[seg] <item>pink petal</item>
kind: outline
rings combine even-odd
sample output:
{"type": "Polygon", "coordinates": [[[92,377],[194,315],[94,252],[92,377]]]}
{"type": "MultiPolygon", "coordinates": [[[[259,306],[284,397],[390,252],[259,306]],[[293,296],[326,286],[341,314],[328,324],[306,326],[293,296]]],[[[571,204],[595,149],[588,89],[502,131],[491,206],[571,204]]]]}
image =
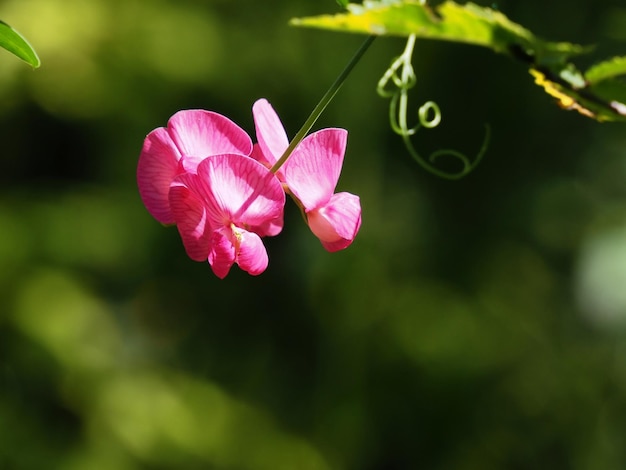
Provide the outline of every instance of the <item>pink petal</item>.
{"type": "Polygon", "coordinates": [[[203,110],[182,110],[173,115],[168,122],[168,129],[176,146],[184,157],[183,162],[186,171],[194,172],[199,162],[207,156],[230,153],[236,153],[248,156],[252,150],[252,142],[248,134],[231,120],[217,113],[203,110]]]}
{"type": "Polygon", "coordinates": [[[265,271],[268,265],[268,255],[261,239],[257,234],[241,229],[234,229],[235,235],[239,242],[239,249],[236,261],[240,268],[252,275],[258,275],[265,271]]]}
{"type": "Polygon", "coordinates": [[[168,194],[170,184],[178,172],[178,162],[181,157],[179,152],[166,129],[158,128],[149,133],[144,141],[137,168],[137,180],[140,196],[149,213],[157,220],[164,224],[170,224],[174,222],[169,203],[168,194]]]}
{"type": "Polygon", "coordinates": [[[329,252],[332,253],[342,250],[350,246],[353,240],[345,239],[341,239],[335,242],[325,242],[321,241],[322,246],[329,252]]]}
{"type": "Polygon", "coordinates": [[[361,209],[359,197],[350,193],[342,192],[332,196],[328,204],[318,209],[307,213],[307,221],[311,230],[320,240],[325,249],[331,252],[338,251],[345,248],[350,245],[356,236],[361,225],[361,209]]]}
{"type": "Polygon", "coordinates": [[[206,261],[208,256],[210,237],[212,231],[206,213],[203,201],[193,191],[196,175],[186,174],[178,177],[176,181],[172,184],[169,194],[169,199],[172,212],[188,256],[195,261],[206,261]]]}
{"type": "Polygon", "coordinates": [[[272,165],[276,162],[287,148],[289,143],[285,130],[276,112],[266,99],[258,99],[253,106],[253,115],[255,124],[256,134],[260,149],[266,160],[272,165]]]}
{"type": "Polygon", "coordinates": [[[262,224],[254,226],[250,226],[251,230],[252,230],[262,236],[275,236],[279,234],[282,230],[284,223],[283,216],[281,213],[280,217],[273,219],[265,221],[262,224]]]}
{"type": "Polygon", "coordinates": [[[343,129],[323,129],[306,137],[298,146],[285,164],[284,169],[285,180],[290,190],[300,201],[307,211],[316,209],[326,204],[333,194],[339,178],[347,141],[347,131],[343,129]]]}
{"type": "Polygon", "coordinates": [[[222,227],[212,233],[211,244],[208,256],[208,261],[215,275],[222,279],[226,277],[235,261],[236,257],[236,252],[232,240],[232,230],[228,227],[222,227]]]}
{"type": "MultiPolygon", "coordinates": [[[[260,144],[254,144],[253,149],[250,155],[250,157],[259,162],[264,166],[269,169],[274,165],[266,158],[259,145],[260,144]]],[[[280,167],[275,174],[281,183],[284,183],[284,175],[280,167]]]]}
{"type": "Polygon", "coordinates": [[[258,162],[250,158],[239,155],[229,154],[214,156],[201,162],[198,168],[198,176],[202,186],[199,190],[205,199],[209,216],[214,226],[234,223],[239,226],[260,227],[259,235],[266,235],[265,230],[272,230],[272,236],[281,231],[277,228],[282,226],[283,209],[285,202],[285,194],[279,181],[268,169],[258,162]],[[274,228],[268,228],[269,221],[274,221],[269,225],[274,228]]]}
{"type": "Polygon", "coordinates": [[[257,143],[253,145],[253,149],[250,155],[250,157],[264,165],[265,167],[269,168],[273,165],[272,164],[265,156],[258,143],[257,143]]]}

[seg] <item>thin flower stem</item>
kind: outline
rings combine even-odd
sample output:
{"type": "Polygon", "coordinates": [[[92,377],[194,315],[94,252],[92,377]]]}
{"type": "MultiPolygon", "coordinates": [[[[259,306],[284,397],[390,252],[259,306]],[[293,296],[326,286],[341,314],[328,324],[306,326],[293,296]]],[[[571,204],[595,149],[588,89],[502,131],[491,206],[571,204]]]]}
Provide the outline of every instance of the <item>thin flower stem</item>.
{"type": "Polygon", "coordinates": [[[270,171],[274,173],[283,165],[300,142],[304,139],[319,117],[332,100],[343,84],[355,66],[360,60],[375,38],[376,36],[372,35],[367,38],[354,55],[344,69],[318,103],[291,142],[285,151],[275,164],[271,167],[270,171]]]}

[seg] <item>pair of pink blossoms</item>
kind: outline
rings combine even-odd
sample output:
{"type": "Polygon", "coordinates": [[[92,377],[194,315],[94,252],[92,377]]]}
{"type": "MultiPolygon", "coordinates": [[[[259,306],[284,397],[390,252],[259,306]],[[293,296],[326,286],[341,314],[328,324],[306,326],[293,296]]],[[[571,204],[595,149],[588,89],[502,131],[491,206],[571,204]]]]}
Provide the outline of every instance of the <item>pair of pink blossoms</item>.
{"type": "Polygon", "coordinates": [[[361,226],[361,210],[359,197],[346,192],[334,193],[341,171],[347,140],[347,131],[343,129],[322,129],[304,138],[281,168],[274,174],[269,169],[282,155],[289,145],[287,136],[279,117],[266,99],[260,99],[253,105],[253,113],[258,143],[253,145],[250,135],[225,116],[205,110],[184,110],[172,115],[166,127],[157,128],[146,136],[138,163],[137,178],[140,195],[149,213],[162,224],[176,224],[189,258],[198,261],[208,261],[214,273],[223,279],[236,262],[243,270],[253,275],[261,274],[268,266],[268,255],[260,237],[278,235],[282,229],[285,193],[290,194],[301,209],[310,228],[329,252],[342,250],[351,244],[361,226]]]}

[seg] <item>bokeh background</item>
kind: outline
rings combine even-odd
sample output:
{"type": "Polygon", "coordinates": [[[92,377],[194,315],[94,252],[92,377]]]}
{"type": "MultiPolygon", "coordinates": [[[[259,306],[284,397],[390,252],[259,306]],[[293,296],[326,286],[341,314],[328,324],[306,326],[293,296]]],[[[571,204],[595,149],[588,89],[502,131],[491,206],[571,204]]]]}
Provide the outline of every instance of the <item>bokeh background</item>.
{"type": "MultiPolygon", "coordinates": [[[[339,189],[361,195],[364,224],[353,246],[329,255],[304,225],[295,206],[288,201],[284,233],[266,241],[271,263],[265,274],[254,278],[234,268],[225,280],[216,279],[208,265],[187,259],[176,229],[162,227],[148,215],[138,196],[134,174],[144,136],[181,108],[205,108],[225,114],[253,134],[251,106],[261,96],[271,101],[292,136],[364,38],[288,27],[288,18],[339,11],[333,0],[211,0],[0,0],[0,17],[24,34],[38,51],[43,67],[34,71],[7,53],[0,53],[0,469],[201,469],[238,470],[321,469],[535,470],[539,469],[616,470],[626,468],[626,126],[599,122],[558,108],[519,63],[473,46],[419,41],[414,61],[419,83],[410,97],[414,107],[433,99],[442,107],[443,125],[418,132],[414,145],[424,153],[446,147],[476,153],[489,123],[493,134],[486,157],[474,173],[455,183],[431,176],[414,163],[388,124],[388,102],[375,95],[376,82],[405,43],[399,38],[378,38],[316,126],[348,128],[349,144],[339,189]]],[[[626,52],[626,4],[621,0],[499,0],[496,7],[543,38],[598,45],[580,66],[626,52]]]]}

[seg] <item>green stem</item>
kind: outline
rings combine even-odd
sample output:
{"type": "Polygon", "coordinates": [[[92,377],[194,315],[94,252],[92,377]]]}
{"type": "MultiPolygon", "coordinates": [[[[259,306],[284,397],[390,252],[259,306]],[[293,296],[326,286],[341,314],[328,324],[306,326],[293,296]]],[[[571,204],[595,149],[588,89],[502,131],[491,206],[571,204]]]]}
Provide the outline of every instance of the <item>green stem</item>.
{"type": "Polygon", "coordinates": [[[375,38],[376,36],[372,35],[367,38],[354,55],[344,69],[318,103],[291,142],[285,151],[275,164],[271,167],[270,171],[274,173],[283,165],[300,142],[304,139],[319,117],[339,90],[355,66],[360,60],[375,38]]]}

